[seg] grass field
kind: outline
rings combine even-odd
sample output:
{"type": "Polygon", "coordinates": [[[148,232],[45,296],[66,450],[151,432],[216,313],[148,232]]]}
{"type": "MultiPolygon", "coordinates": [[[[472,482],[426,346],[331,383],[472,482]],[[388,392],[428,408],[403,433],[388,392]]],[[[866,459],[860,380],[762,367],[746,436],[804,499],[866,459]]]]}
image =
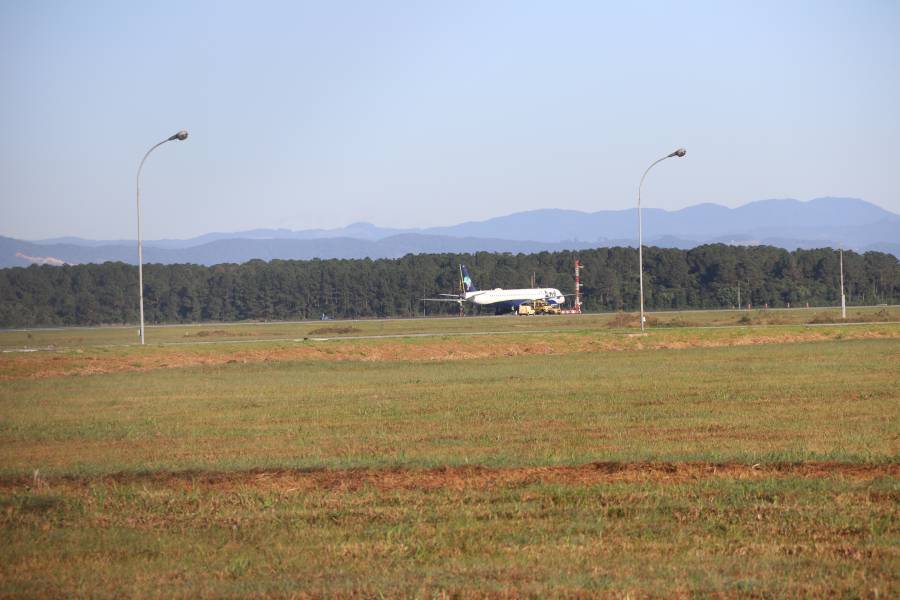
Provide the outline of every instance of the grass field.
{"type": "MultiPolygon", "coordinates": [[[[209,323],[182,325],[147,326],[145,339],[152,344],[177,344],[218,343],[224,341],[247,343],[281,339],[326,338],[444,333],[452,335],[499,332],[525,332],[541,330],[576,331],[587,329],[622,330],[639,326],[638,317],[636,313],[599,313],[595,314],[525,317],[493,316],[472,318],[438,317],[411,319],[379,319],[355,321],[316,321],[257,323],[209,323]]],[[[813,308],[807,309],[740,310],[648,312],[648,322],[652,327],[667,328],[700,327],[704,326],[817,325],[841,323],[840,310],[835,308],[813,308]]],[[[138,326],[106,326],[102,327],[60,328],[0,331],[0,350],[73,348],[103,345],[119,346],[135,344],[138,340],[138,326]]],[[[900,322],[900,306],[880,306],[876,307],[850,307],[847,312],[847,322],[900,322]]]]}
{"type": "Polygon", "coordinates": [[[900,326],[897,308],[851,309],[860,326],[833,324],[836,311],[707,312],[654,314],[650,333],[638,335],[627,315],[193,326],[148,329],[149,346],[119,346],[124,330],[106,328],[0,333],[0,348],[53,347],[52,351],[0,353],[0,596],[462,596],[670,596],[675,595],[896,597],[900,592],[900,326]]]}

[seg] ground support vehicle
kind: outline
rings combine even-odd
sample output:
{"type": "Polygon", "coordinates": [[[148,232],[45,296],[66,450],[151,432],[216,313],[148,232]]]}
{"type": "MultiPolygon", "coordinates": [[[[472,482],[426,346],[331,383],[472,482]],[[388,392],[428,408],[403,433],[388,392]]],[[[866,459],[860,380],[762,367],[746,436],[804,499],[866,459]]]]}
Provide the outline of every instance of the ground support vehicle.
{"type": "Polygon", "coordinates": [[[557,305],[551,304],[545,301],[541,300],[535,300],[533,303],[533,309],[535,314],[561,314],[561,309],[557,305]]]}
{"type": "Polygon", "coordinates": [[[519,305],[516,312],[520,316],[530,316],[535,314],[534,308],[530,304],[524,303],[519,305]]]}

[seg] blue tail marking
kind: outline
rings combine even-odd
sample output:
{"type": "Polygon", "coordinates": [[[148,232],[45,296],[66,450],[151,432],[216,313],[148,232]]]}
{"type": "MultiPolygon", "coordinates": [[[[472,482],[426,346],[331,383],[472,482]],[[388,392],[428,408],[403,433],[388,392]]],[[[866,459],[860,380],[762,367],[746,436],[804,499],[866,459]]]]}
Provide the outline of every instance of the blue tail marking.
{"type": "Polygon", "coordinates": [[[474,292],[478,290],[474,283],[465,265],[461,265],[462,281],[465,292],[474,292]]]}

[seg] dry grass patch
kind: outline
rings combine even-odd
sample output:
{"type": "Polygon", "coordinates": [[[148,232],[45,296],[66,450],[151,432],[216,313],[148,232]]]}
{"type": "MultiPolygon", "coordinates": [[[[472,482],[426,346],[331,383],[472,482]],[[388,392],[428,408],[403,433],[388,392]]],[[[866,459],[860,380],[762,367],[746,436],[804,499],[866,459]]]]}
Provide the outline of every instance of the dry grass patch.
{"type": "Polygon", "coordinates": [[[548,334],[501,335],[486,337],[444,337],[341,341],[265,342],[250,348],[245,345],[222,345],[189,347],[153,346],[115,351],[82,350],[59,352],[41,352],[3,355],[0,359],[0,381],[99,374],[240,363],[245,364],[272,361],[454,361],[530,355],[557,355],[584,352],[613,352],[670,349],[703,348],[809,342],[842,339],[900,339],[900,327],[883,326],[877,329],[865,328],[806,329],[802,328],[706,331],[657,330],[649,335],[637,336],[606,335],[593,332],[548,334]]]}
{"type": "Polygon", "coordinates": [[[483,490],[534,485],[591,486],[616,483],[680,484],[708,480],[735,480],[840,478],[857,481],[900,477],[900,463],[865,464],[834,462],[770,463],[762,464],[691,462],[620,462],[614,461],[572,466],[548,466],[493,468],[474,465],[416,469],[401,468],[303,469],[258,469],[243,471],[204,471],[123,473],[100,476],[42,476],[0,477],[0,492],[37,489],[44,491],[72,491],[97,485],[146,485],[158,488],[185,490],[196,488],[224,493],[248,486],[261,493],[279,492],[286,493],[314,490],[333,490],[356,491],[369,488],[383,492],[401,490],[476,489],[483,490]]]}

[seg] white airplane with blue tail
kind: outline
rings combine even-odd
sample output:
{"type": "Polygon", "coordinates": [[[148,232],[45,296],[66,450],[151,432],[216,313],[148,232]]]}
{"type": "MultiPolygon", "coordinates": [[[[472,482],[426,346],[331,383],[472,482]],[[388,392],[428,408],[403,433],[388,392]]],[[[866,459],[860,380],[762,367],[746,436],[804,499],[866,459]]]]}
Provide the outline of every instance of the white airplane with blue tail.
{"type": "Polygon", "coordinates": [[[494,307],[497,313],[517,310],[520,305],[538,300],[544,301],[551,305],[557,306],[565,303],[565,295],[555,288],[537,288],[507,289],[497,288],[490,290],[478,290],[473,281],[465,265],[460,265],[461,294],[438,294],[444,298],[423,298],[424,301],[441,302],[456,302],[461,308],[463,302],[470,302],[476,305],[494,307]]]}

